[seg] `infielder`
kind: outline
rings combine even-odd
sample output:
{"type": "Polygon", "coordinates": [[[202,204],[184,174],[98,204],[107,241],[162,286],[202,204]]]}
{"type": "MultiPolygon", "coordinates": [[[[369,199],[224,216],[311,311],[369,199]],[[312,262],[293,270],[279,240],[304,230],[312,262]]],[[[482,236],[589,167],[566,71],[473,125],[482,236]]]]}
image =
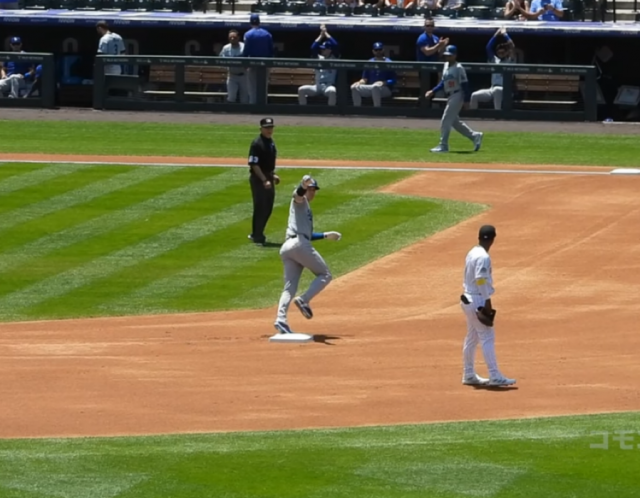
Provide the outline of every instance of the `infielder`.
{"type": "Polygon", "coordinates": [[[459,132],[474,143],[474,151],[479,151],[482,143],[483,133],[475,132],[465,123],[459,119],[459,114],[462,109],[467,107],[470,98],[469,84],[465,69],[457,61],[457,48],[453,45],[448,45],[444,53],[446,61],[441,82],[431,90],[426,92],[425,97],[429,100],[439,90],[444,89],[447,99],[447,103],[441,121],[441,136],[439,145],[430,150],[435,153],[445,153],[449,151],[449,136],[452,128],[459,132]]]}
{"type": "MultiPolygon", "coordinates": [[[[249,103],[249,98],[247,78],[244,67],[229,67],[227,77],[227,101],[232,103],[237,101],[238,96],[241,103],[249,103]]],[[[238,30],[230,30],[228,36],[229,43],[223,47],[219,55],[223,57],[237,58],[242,57],[244,49],[244,43],[240,41],[238,30]]]]}
{"type": "Polygon", "coordinates": [[[284,289],[280,298],[276,320],[274,326],[279,333],[293,333],[288,324],[287,313],[293,297],[296,293],[303,270],[307,268],[314,273],[316,277],[312,282],[308,291],[292,300],[306,319],[311,319],[313,315],[309,302],[328,285],[332,278],[331,274],[323,258],[312,246],[311,241],[323,239],[340,240],[342,234],[335,232],[313,233],[313,217],[309,204],[314,198],[319,187],[317,182],[309,175],[305,175],[298,187],[294,190],[289,212],[288,225],[286,231],[286,240],[279,251],[284,267],[284,289]]]}
{"type": "MultiPolygon", "coordinates": [[[[488,64],[497,64],[514,63],[515,61],[512,55],[515,47],[514,43],[508,35],[504,27],[498,30],[489,41],[486,47],[487,57],[488,64]],[[501,43],[497,41],[502,39],[505,41],[501,43]]],[[[499,110],[501,109],[503,93],[503,73],[493,72],[491,79],[491,88],[477,91],[471,95],[470,104],[470,109],[478,109],[478,102],[488,102],[493,100],[494,104],[494,109],[499,110]]]]}
{"type": "Polygon", "coordinates": [[[464,292],[461,296],[461,306],[466,316],[467,324],[467,333],[463,347],[464,370],[462,384],[470,385],[509,386],[515,384],[516,380],[505,377],[498,369],[495,351],[495,333],[493,325],[496,312],[492,305],[493,285],[491,260],[488,252],[496,237],[496,229],[490,225],[480,227],[479,234],[479,243],[469,251],[466,257],[463,286],[464,292]],[[489,380],[476,374],[474,366],[476,348],[480,341],[485,361],[489,372],[489,380]]]}
{"type": "MultiPolygon", "coordinates": [[[[96,30],[101,37],[99,41],[98,54],[115,55],[122,55],[126,54],[126,49],[122,37],[116,33],[110,31],[108,23],[105,21],[99,21],[96,25],[96,30]]],[[[104,74],[113,75],[122,75],[122,66],[117,64],[112,65],[104,65],[104,74]]]]}

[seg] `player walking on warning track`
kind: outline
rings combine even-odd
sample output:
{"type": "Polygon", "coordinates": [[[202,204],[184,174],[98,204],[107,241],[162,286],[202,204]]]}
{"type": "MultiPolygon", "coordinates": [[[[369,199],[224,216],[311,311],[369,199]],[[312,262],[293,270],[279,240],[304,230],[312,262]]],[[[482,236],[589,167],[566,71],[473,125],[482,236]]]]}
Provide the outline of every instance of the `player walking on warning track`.
{"type": "Polygon", "coordinates": [[[448,45],[444,53],[446,61],[441,82],[431,90],[425,93],[425,97],[429,99],[442,88],[447,96],[447,103],[441,121],[441,134],[440,143],[430,152],[439,153],[445,153],[449,151],[449,136],[452,128],[473,142],[475,151],[479,151],[482,143],[483,133],[473,131],[468,125],[459,119],[459,114],[463,107],[467,109],[470,98],[470,93],[468,80],[465,69],[457,61],[457,48],[453,45],[448,45]]]}
{"type": "Polygon", "coordinates": [[[279,301],[275,328],[279,333],[286,334],[293,333],[288,324],[288,310],[292,300],[306,319],[310,319],[314,316],[310,306],[311,300],[316,296],[328,285],[332,278],[330,271],[323,258],[312,245],[311,241],[324,239],[335,240],[341,240],[341,234],[335,231],[319,233],[313,233],[313,216],[309,204],[314,198],[319,187],[317,182],[310,175],[305,175],[299,185],[295,190],[290,205],[288,224],[286,231],[286,240],[279,251],[284,267],[284,288],[279,301]],[[317,276],[312,282],[308,290],[300,296],[293,298],[297,291],[302,272],[306,267],[317,276]]]}
{"type": "Polygon", "coordinates": [[[495,331],[493,326],[496,312],[492,305],[493,285],[491,259],[489,255],[489,250],[495,240],[496,234],[495,226],[485,225],[479,229],[479,244],[473,247],[466,256],[463,287],[465,292],[461,295],[461,306],[466,316],[467,324],[467,333],[463,347],[464,370],[462,384],[469,385],[509,386],[516,383],[515,379],[506,378],[498,369],[495,351],[495,331]],[[476,374],[474,365],[476,348],[480,341],[483,354],[489,373],[489,380],[476,374]]]}

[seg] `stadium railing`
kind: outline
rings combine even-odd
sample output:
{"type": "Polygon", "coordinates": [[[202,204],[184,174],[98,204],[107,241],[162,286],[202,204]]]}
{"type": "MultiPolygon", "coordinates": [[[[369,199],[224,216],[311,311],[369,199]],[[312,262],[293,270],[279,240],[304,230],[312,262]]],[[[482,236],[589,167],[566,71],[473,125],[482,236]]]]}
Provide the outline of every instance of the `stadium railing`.
{"type": "MultiPolygon", "coordinates": [[[[377,116],[440,117],[445,100],[441,94],[431,103],[424,96],[436,74],[442,71],[443,63],[397,62],[376,62],[348,60],[230,58],[183,56],[100,56],[96,57],[93,105],[95,109],[175,111],[290,114],[368,115],[377,116]],[[372,107],[368,98],[361,107],[352,106],[350,85],[359,78],[364,69],[389,69],[397,72],[398,80],[393,96],[383,100],[383,107],[372,107]],[[297,88],[305,84],[313,84],[313,71],[319,68],[337,69],[337,106],[326,106],[326,99],[309,99],[309,105],[298,105],[297,88]],[[227,67],[246,68],[256,72],[258,93],[256,104],[226,103],[226,71],[227,67]],[[124,66],[124,76],[104,75],[104,68],[106,64],[124,66]]],[[[596,67],[588,66],[464,63],[471,80],[484,75],[485,85],[473,85],[473,90],[490,87],[490,74],[502,72],[504,81],[502,109],[482,108],[464,113],[470,116],[499,119],[597,121],[597,98],[596,67]]]]}
{"type": "Polygon", "coordinates": [[[35,67],[42,64],[42,72],[41,77],[31,84],[27,85],[27,93],[19,98],[10,98],[4,95],[0,96],[0,107],[41,108],[55,108],[55,102],[56,87],[55,76],[55,64],[54,55],[50,53],[32,53],[0,52],[0,66],[9,61],[27,63],[35,67]]]}

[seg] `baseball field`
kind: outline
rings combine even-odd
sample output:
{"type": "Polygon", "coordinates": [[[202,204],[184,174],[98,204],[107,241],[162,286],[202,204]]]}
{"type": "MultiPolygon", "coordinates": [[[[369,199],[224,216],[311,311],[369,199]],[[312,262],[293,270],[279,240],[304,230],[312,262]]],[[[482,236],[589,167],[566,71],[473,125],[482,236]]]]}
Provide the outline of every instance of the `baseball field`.
{"type": "MultiPolygon", "coordinates": [[[[249,243],[251,206],[246,158],[250,141],[256,136],[258,116],[188,116],[3,110],[0,122],[0,327],[0,498],[201,498],[291,498],[636,497],[640,486],[640,405],[639,262],[640,175],[612,175],[613,168],[640,168],[640,128],[625,126],[474,122],[486,134],[482,150],[475,155],[464,138],[452,138],[450,155],[429,155],[438,138],[437,123],[412,120],[340,120],[275,117],[281,183],[266,236],[274,243],[261,248],[249,243]],[[343,240],[315,242],[336,278],[313,303],[314,319],[308,322],[292,308],[291,328],[314,335],[313,343],[290,345],[268,343],[283,278],[278,248],[283,239],[290,191],[309,172],[322,186],[312,205],[316,229],[341,231],[343,240]],[[512,389],[462,386],[462,341],[467,330],[459,303],[464,257],[484,223],[495,224],[498,234],[493,250],[498,363],[502,371],[519,382],[512,389]]],[[[487,374],[478,354],[478,373],[487,374]]]]}

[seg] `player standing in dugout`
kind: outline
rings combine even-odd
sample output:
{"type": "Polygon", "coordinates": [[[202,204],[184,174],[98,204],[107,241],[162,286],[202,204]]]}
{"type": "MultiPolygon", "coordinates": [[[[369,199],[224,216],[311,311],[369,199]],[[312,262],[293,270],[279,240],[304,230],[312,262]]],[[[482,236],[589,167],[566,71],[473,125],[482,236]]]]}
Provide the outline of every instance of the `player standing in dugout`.
{"type": "Polygon", "coordinates": [[[273,118],[263,118],[260,122],[260,135],[251,142],[248,161],[250,168],[250,184],[253,201],[252,233],[248,236],[255,244],[264,246],[266,242],[265,229],[273,210],[275,199],[275,185],[280,184],[280,179],[275,173],[277,151],[275,143],[272,138],[275,124],[273,118]]]}

